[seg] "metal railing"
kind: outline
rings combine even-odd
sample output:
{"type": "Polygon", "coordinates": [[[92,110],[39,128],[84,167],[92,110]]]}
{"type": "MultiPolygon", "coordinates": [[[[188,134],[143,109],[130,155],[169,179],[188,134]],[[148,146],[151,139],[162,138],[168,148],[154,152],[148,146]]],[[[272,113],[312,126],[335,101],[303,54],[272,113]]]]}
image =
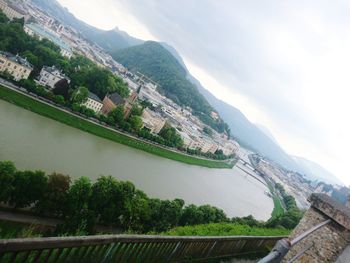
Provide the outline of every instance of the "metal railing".
{"type": "Polygon", "coordinates": [[[60,237],[17,239],[0,240],[0,263],[25,262],[92,262],[173,262],[196,261],[209,259],[233,257],[235,256],[265,253],[274,246],[275,243],[283,237],[250,237],[246,236],[228,237],[178,237],[156,236],[124,235],[101,235],[97,236],[73,237],[60,237]]]}
{"type": "MultiPolygon", "coordinates": [[[[286,238],[284,239],[279,240],[275,246],[269,254],[258,262],[259,263],[280,262],[281,262],[291,248],[301,241],[306,238],[310,235],[317,230],[330,223],[332,219],[329,219],[315,226],[301,234],[292,240],[286,238]]],[[[291,263],[300,258],[306,251],[310,249],[314,245],[309,245],[301,251],[290,260],[289,259],[288,263],[291,263]]]]}

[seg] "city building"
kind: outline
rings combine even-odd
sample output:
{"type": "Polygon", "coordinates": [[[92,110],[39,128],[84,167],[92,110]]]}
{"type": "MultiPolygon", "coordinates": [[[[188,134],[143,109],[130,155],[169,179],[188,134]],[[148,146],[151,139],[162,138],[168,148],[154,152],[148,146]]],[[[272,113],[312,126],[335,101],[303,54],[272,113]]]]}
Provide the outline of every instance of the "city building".
{"type": "Polygon", "coordinates": [[[64,79],[66,79],[68,83],[70,83],[70,79],[63,74],[62,71],[61,71],[54,66],[50,67],[46,66],[44,66],[41,71],[37,81],[36,82],[41,85],[44,86],[50,87],[50,89],[53,89],[54,88],[56,83],[61,80],[64,79]]]}
{"type": "Polygon", "coordinates": [[[206,152],[214,153],[218,148],[218,146],[211,140],[209,140],[205,138],[200,138],[202,139],[198,140],[198,148],[200,148],[203,153],[208,153],[206,152]]]}
{"type": "Polygon", "coordinates": [[[13,76],[14,80],[18,81],[22,79],[27,79],[33,69],[33,66],[25,59],[27,58],[23,58],[18,55],[14,55],[10,53],[0,51],[0,72],[7,72],[12,76],[13,76]]]}
{"type": "Polygon", "coordinates": [[[103,100],[103,106],[101,110],[102,114],[106,115],[113,110],[119,105],[123,105],[125,104],[125,100],[116,92],[115,93],[106,95],[104,99],[103,100]]]}
{"type": "Polygon", "coordinates": [[[53,32],[49,31],[37,24],[31,24],[33,23],[29,24],[25,24],[24,27],[24,31],[29,35],[34,37],[34,36],[39,38],[39,40],[46,39],[50,40],[51,41],[55,44],[60,47],[60,51],[61,55],[67,57],[67,58],[71,58],[73,54],[71,47],[65,42],[57,35],[53,32]]]}
{"type": "Polygon", "coordinates": [[[100,113],[103,106],[103,104],[99,97],[95,94],[91,92],[90,91],[86,102],[85,102],[81,105],[84,106],[89,109],[93,110],[96,114],[100,113]]]}
{"type": "Polygon", "coordinates": [[[138,95],[141,89],[141,87],[139,87],[137,91],[138,92],[132,92],[132,93],[125,101],[124,108],[125,114],[125,118],[127,118],[129,116],[135,102],[137,101],[138,95]]]}
{"type": "Polygon", "coordinates": [[[9,2],[3,1],[5,0],[0,0],[0,8],[3,13],[11,20],[15,18],[19,19],[24,18],[26,21],[29,17],[28,14],[23,10],[9,2]]]}
{"type": "Polygon", "coordinates": [[[164,126],[166,122],[164,118],[159,114],[147,108],[143,110],[142,116],[141,116],[144,127],[150,130],[151,134],[152,133],[158,134],[164,126]]]}

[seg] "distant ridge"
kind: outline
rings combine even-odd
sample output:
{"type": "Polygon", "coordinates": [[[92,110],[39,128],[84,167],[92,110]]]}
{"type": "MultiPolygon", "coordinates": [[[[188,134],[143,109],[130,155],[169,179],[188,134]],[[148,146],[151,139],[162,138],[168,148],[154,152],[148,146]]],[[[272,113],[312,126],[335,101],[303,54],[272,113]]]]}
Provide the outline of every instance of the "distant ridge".
{"type": "Polygon", "coordinates": [[[89,25],[82,21],[78,19],[65,8],[60,5],[56,0],[32,0],[32,2],[39,6],[53,17],[67,25],[71,26],[81,33],[86,39],[97,44],[108,51],[120,49],[129,47],[135,45],[141,44],[145,41],[129,36],[127,33],[116,28],[107,31],[99,29],[89,25]]]}
{"type": "Polygon", "coordinates": [[[330,172],[318,164],[312,161],[306,159],[302,157],[293,156],[293,159],[301,166],[306,170],[306,176],[311,180],[315,180],[324,182],[330,184],[344,185],[344,183],[342,182],[335,176],[330,172]]]}

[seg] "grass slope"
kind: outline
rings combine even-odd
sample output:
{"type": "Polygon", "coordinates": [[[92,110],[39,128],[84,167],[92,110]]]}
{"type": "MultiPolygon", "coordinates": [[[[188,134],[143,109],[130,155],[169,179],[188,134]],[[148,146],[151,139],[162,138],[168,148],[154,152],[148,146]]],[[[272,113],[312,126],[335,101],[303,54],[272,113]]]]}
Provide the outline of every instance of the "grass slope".
{"type": "Polygon", "coordinates": [[[252,227],[247,225],[243,225],[230,223],[211,223],[213,224],[208,224],[192,226],[178,227],[171,230],[167,232],[163,233],[164,235],[177,236],[288,236],[291,231],[283,228],[272,228],[252,227]]]}
{"type": "Polygon", "coordinates": [[[272,196],[274,204],[274,208],[271,215],[272,218],[277,217],[284,214],[284,210],[282,206],[280,198],[278,196],[273,188],[273,187],[270,182],[267,181],[268,187],[272,196]]]}
{"type": "Polygon", "coordinates": [[[34,112],[73,127],[106,139],[129,146],[163,157],[177,161],[193,165],[197,165],[210,168],[232,168],[235,163],[230,163],[211,160],[205,160],[170,151],[142,141],[128,137],[128,136],[118,133],[65,112],[17,92],[4,87],[0,85],[0,98],[34,112]]]}

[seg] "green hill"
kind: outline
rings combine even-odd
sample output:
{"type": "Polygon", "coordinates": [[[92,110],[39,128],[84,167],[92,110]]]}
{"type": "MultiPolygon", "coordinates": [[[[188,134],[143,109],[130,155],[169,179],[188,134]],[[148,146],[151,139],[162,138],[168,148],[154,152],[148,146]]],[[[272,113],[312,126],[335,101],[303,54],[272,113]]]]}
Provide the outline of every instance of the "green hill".
{"type": "Polygon", "coordinates": [[[187,71],[170,52],[159,43],[151,41],[148,41],[143,44],[112,52],[113,57],[133,72],[137,72],[138,71],[150,77],[160,85],[159,91],[167,97],[171,99],[178,104],[182,106],[188,106],[193,109],[193,113],[201,119],[205,123],[209,125],[214,129],[220,132],[228,131],[229,129],[226,123],[225,124],[221,119],[215,120],[209,116],[211,111],[215,111],[213,108],[198,90],[195,85],[188,81],[187,76],[187,71]]]}

